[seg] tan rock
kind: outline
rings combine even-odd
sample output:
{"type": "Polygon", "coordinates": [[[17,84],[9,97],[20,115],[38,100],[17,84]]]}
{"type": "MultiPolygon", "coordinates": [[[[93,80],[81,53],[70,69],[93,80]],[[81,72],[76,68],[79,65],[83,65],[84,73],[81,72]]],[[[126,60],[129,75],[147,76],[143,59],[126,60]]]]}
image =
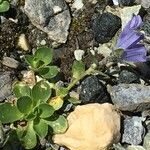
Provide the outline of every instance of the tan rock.
{"type": "Polygon", "coordinates": [[[53,138],[54,142],[60,145],[63,145],[67,147],[71,150],[107,150],[111,145],[112,144],[118,142],[120,137],[120,116],[113,105],[107,103],[103,104],[98,104],[94,103],[96,104],[89,104],[81,106],[77,106],[75,110],[71,113],[69,115],[67,119],[68,119],[69,127],[67,131],[63,134],[55,135],[53,138]]]}

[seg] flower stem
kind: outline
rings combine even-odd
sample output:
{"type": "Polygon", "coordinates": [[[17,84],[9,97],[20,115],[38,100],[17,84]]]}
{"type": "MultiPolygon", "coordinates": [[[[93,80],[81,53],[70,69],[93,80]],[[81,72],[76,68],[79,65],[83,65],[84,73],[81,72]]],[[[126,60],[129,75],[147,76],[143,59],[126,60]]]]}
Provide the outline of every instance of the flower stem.
{"type": "Polygon", "coordinates": [[[72,87],[73,87],[82,79],[87,75],[90,75],[93,71],[94,73],[95,68],[96,70],[97,65],[96,64],[92,64],[90,68],[88,69],[82,74],[77,78],[73,80],[74,81],[70,83],[67,88],[69,92],[69,89],[70,91],[72,87]]]}

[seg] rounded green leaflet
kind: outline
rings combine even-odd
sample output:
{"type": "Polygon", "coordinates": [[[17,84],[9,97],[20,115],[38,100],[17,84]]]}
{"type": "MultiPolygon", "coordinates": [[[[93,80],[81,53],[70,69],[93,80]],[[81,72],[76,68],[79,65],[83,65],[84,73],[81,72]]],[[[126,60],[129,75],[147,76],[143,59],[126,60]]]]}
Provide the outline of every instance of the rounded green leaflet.
{"type": "Polygon", "coordinates": [[[9,2],[6,0],[2,1],[0,1],[0,13],[3,12],[5,12],[9,10],[10,6],[9,2]]]}
{"type": "Polygon", "coordinates": [[[64,133],[67,129],[68,128],[68,124],[67,119],[63,116],[61,115],[55,118],[52,117],[46,120],[43,120],[53,129],[53,133],[56,134],[64,133]]]}
{"type": "Polygon", "coordinates": [[[81,74],[85,72],[85,64],[81,61],[74,61],[73,65],[72,66],[72,70],[73,78],[77,78],[80,77],[81,74]]]}
{"type": "Polygon", "coordinates": [[[40,68],[38,71],[38,72],[43,78],[48,79],[54,78],[58,73],[59,72],[59,68],[56,66],[48,66],[46,67],[40,68]]]}
{"type": "Polygon", "coordinates": [[[42,60],[43,61],[45,66],[51,63],[52,59],[52,49],[49,48],[45,46],[41,46],[43,47],[39,47],[35,53],[34,57],[38,59],[38,60],[42,60]]]}
{"type": "Polygon", "coordinates": [[[11,123],[15,121],[20,120],[23,116],[22,112],[21,114],[20,112],[16,106],[12,106],[12,104],[10,103],[3,103],[1,104],[0,105],[0,122],[5,123],[11,123]]]}
{"type": "Polygon", "coordinates": [[[46,137],[46,136],[48,132],[48,125],[41,119],[40,118],[39,122],[34,122],[33,129],[34,127],[34,130],[39,137],[42,138],[46,137]]]}
{"type": "Polygon", "coordinates": [[[32,97],[34,105],[36,105],[40,103],[45,102],[48,100],[51,95],[51,90],[49,85],[46,81],[42,80],[43,81],[37,82],[37,84],[33,87],[32,92],[32,97]]]}
{"type": "Polygon", "coordinates": [[[19,98],[23,96],[30,96],[31,94],[31,90],[29,86],[21,82],[17,82],[19,83],[14,84],[13,88],[13,92],[17,98],[19,98]]]}
{"type": "Polygon", "coordinates": [[[24,97],[20,97],[17,101],[17,105],[18,109],[21,113],[28,114],[31,110],[32,112],[32,105],[33,107],[32,102],[32,101],[30,97],[26,96],[22,96],[24,97]]]}
{"type": "Polygon", "coordinates": [[[52,116],[55,110],[54,111],[53,107],[48,104],[40,104],[38,107],[40,114],[40,118],[46,118],[52,116]]]}
{"type": "Polygon", "coordinates": [[[28,121],[28,125],[26,130],[23,135],[23,137],[21,137],[21,141],[23,145],[25,148],[26,149],[32,149],[36,146],[37,142],[37,139],[36,134],[33,128],[33,121],[29,122],[28,121]]]}

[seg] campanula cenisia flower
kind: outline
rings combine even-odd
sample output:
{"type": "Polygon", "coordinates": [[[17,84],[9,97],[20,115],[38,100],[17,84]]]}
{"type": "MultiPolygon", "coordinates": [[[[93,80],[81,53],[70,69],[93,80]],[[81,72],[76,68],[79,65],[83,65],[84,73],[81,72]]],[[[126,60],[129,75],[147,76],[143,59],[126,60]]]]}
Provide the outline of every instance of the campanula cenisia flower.
{"type": "Polygon", "coordinates": [[[130,21],[127,24],[120,35],[118,40],[117,43],[116,48],[119,49],[123,49],[122,59],[126,61],[135,62],[146,62],[146,56],[147,52],[146,49],[144,45],[139,43],[143,38],[144,40],[144,35],[142,33],[138,32],[138,30],[141,26],[143,23],[141,17],[138,15],[134,15],[130,21]]]}

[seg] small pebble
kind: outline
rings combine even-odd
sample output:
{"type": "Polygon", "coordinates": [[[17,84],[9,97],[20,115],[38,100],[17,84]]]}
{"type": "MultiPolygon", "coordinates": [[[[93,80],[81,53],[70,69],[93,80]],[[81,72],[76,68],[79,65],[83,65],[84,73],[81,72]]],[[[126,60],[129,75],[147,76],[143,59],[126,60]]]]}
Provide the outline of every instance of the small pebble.
{"type": "Polygon", "coordinates": [[[133,72],[126,70],[122,70],[119,76],[119,81],[117,82],[122,83],[128,83],[126,84],[135,83],[140,83],[140,80],[138,76],[133,72]]]}
{"type": "Polygon", "coordinates": [[[16,60],[13,58],[7,57],[3,57],[2,64],[10,68],[17,69],[20,63],[16,60]]]}
{"type": "Polygon", "coordinates": [[[75,50],[74,53],[75,59],[78,61],[82,60],[82,58],[85,52],[82,50],[75,50]]]}

